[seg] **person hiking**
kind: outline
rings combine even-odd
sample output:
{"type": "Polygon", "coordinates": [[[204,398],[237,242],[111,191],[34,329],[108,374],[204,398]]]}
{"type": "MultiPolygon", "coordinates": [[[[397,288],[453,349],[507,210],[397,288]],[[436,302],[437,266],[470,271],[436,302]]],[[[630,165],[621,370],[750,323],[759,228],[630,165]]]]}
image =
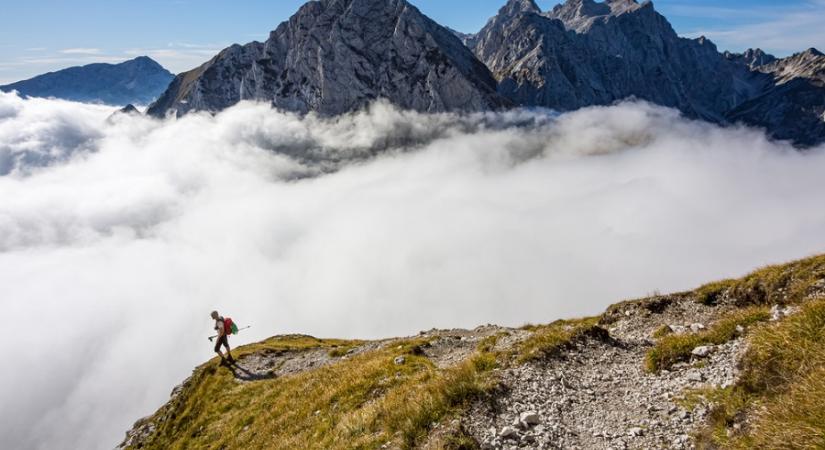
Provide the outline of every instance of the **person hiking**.
{"type": "Polygon", "coordinates": [[[211,316],[215,321],[215,329],[217,332],[216,341],[214,350],[221,358],[221,364],[226,364],[227,359],[230,364],[234,363],[234,358],[232,357],[230,347],[228,341],[228,336],[226,330],[226,326],[224,317],[220,316],[217,311],[212,311],[211,316]],[[227,357],[226,359],[221,351],[221,344],[226,348],[227,357]]]}

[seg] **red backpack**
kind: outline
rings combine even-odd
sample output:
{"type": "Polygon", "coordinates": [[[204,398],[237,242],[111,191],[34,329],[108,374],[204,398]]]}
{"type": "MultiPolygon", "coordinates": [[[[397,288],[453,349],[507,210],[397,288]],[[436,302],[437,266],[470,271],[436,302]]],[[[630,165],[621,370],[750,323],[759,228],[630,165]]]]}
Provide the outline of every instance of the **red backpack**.
{"type": "Polygon", "coordinates": [[[238,330],[237,326],[235,324],[232,320],[231,318],[225,318],[223,323],[224,327],[224,333],[225,335],[236,334],[238,330]]]}

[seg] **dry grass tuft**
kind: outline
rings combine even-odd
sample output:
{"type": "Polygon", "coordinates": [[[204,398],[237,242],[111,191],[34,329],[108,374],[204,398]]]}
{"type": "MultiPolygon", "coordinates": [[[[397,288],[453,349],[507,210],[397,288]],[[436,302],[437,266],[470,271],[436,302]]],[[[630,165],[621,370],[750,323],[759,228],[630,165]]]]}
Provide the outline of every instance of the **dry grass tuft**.
{"type": "Polygon", "coordinates": [[[759,322],[770,320],[769,308],[760,306],[747,308],[730,313],[715,323],[707,330],[693,334],[669,335],[661,337],[655,346],[646,354],[646,369],[650,372],[658,372],[664,369],[669,369],[673,364],[688,360],[696,347],[707,345],[720,345],[733,339],[738,335],[737,327],[741,326],[746,328],[759,322]]]}
{"type": "Polygon", "coordinates": [[[574,341],[588,335],[604,337],[608,333],[598,326],[599,317],[571,320],[560,320],[544,326],[527,326],[523,328],[534,333],[518,345],[514,355],[517,363],[521,364],[527,362],[540,360],[551,357],[574,341]]]}
{"type": "Polygon", "coordinates": [[[772,326],[759,329],[750,338],[750,347],[743,360],[743,374],[736,386],[720,391],[713,400],[715,406],[712,412],[709,427],[699,437],[700,443],[708,447],[747,449],[825,449],[825,345],[825,300],[816,300],[804,306],[801,312],[772,326]],[[749,420],[741,433],[728,436],[728,427],[748,416],[749,420]]]}

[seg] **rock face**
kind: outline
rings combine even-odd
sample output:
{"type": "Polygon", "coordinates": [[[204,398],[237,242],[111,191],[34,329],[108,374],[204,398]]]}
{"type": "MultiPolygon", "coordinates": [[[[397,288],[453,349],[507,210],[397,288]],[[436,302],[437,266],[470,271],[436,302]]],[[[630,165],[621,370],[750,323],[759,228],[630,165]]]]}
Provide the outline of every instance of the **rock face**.
{"type": "Polygon", "coordinates": [[[339,114],[362,107],[380,96],[403,108],[427,112],[495,109],[510,104],[496,93],[496,83],[485,66],[479,62],[454,34],[432,21],[405,0],[322,0],[305,4],[297,13],[271,33],[267,41],[229,47],[201,67],[177,76],[166,92],[149,110],[150,115],[161,116],[173,112],[179,115],[192,110],[218,111],[246,99],[269,101],[276,107],[302,113],[313,111],[327,115],[339,114]]]}
{"type": "Polygon", "coordinates": [[[758,49],[739,54],[719,53],[715,45],[706,38],[690,39],[680,38],[663,16],[656,12],[651,2],[638,3],[634,0],[569,0],[543,13],[533,0],[510,0],[477,35],[465,40],[479,59],[488,66],[499,83],[499,92],[517,104],[567,110],[593,105],[609,104],[631,96],[678,109],[688,116],[723,124],[740,122],[765,128],[772,137],[791,140],[801,146],[810,146],[825,141],[825,125],[822,104],[825,99],[822,77],[822,55],[814,49],[780,60],[758,49]]]}
{"type": "Polygon", "coordinates": [[[757,96],[742,103],[727,114],[727,119],[733,122],[740,122],[765,128],[776,138],[789,140],[801,146],[812,146],[825,141],[825,55],[815,49],[809,49],[804,52],[757,67],[757,71],[773,76],[773,84],[757,96]]]}
{"type": "Polygon", "coordinates": [[[69,68],[0,87],[4,91],[17,90],[21,95],[37,97],[51,97],[68,100],[84,102],[102,103],[114,105],[141,104],[145,105],[150,103],[163,93],[174,76],[151,58],[143,56],[118,64],[94,64],[69,68]]]}
{"type": "Polygon", "coordinates": [[[179,75],[148,112],[153,116],[181,115],[194,110],[219,111],[245,99],[270,102],[275,107],[301,113],[316,112],[330,116],[360,108],[377,98],[385,98],[399,107],[427,112],[487,110],[510,106],[545,107],[563,111],[635,98],[678,109],[687,116],[722,124],[741,123],[765,128],[771,137],[790,140],[801,147],[825,142],[825,89],[822,74],[822,54],[812,49],[781,61],[757,48],[740,54],[722,53],[707,38],[681,39],[650,1],[622,0],[569,0],[544,13],[533,0],[509,0],[478,34],[465,34],[439,26],[404,0],[321,0],[308,3],[274,31],[266,42],[231,46],[199,68],[179,75]]]}
{"type": "Polygon", "coordinates": [[[733,53],[726,51],[722,55],[727,59],[745,65],[752,69],[771,63],[777,60],[775,56],[766,53],[762,50],[757,48],[758,49],[749,49],[742,53],[733,53]]]}
{"type": "Polygon", "coordinates": [[[479,33],[474,52],[491,70],[499,82],[499,92],[520,104],[569,110],[591,105],[607,104],[629,97],[641,98],[661,105],[678,108],[688,116],[721,122],[725,112],[753,95],[760,85],[768,81],[762,73],[752,77],[747,67],[726,60],[709,40],[702,38],[693,40],[680,38],[664,17],[657,13],[650,2],[639,4],[632,0],[610,0],[600,4],[591,0],[570,0],[543,14],[532,0],[511,0],[479,33]]]}

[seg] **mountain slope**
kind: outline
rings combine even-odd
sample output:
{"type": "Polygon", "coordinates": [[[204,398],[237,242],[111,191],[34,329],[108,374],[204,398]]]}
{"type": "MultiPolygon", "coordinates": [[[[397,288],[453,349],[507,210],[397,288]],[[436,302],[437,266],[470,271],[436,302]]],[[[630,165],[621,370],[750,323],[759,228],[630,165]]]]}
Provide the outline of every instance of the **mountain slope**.
{"type": "Polygon", "coordinates": [[[819,66],[817,51],[810,49],[805,56],[780,60],[757,49],[740,54],[721,53],[708,38],[688,39],[679,37],[668,22],[649,1],[623,0],[568,0],[544,13],[533,0],[509,0],[478,34],[464,34],[439,26],[404,0],[323,0],[306,3],[296,14],[273,31],[267,41],[231,46],[197,69],[179,75],[148,113],[157,117],[199,110],[217,112],[242,100],[264,101],[284,110],[334,115],[358,109],[379,97],[403,108],[429,112],[486,110],[509,106],[544,107],[563,111],[637,98],[680,110],[684,115],[721,124],[742,123],[763,127],[773,138],[786,139],[803,148],[825,142],[825,119],[821,105],[825,92],[820,79],[808,73],[819,66]]]}
{"type": "Polygon", "coordinates": [[[809,49],[803,52],[756,67],[757,71],[773,76],[775,84],[765,89],[763,93],[739,105],[727,113],[728,120],[762,127],[770,131],[774,137],[789,140],[804,146],[812,146],[825,141],[825,55],[815,49],[809,49]]]}
{"type": "Polygon", "coordinates": [[[146,105],[155,100],[167,87],[174,76],[152,59],[144,56],[117,64],[100,63],[70,68],[46,74],[0,87],[2,91],[18,91],[21,95],[37,97],[51,97],[74,101],[100,103],[115,105],[138,104],[146,105]]]}
{"type": "Polygon", "coordinates": [[[739,122],[764,128],[774,138],[790,140],[802,148],[825,142],[825,117],[822,105],[825,95],[821,74],[821,54],[814,49],[780,60],[759,50],[748,50],[743,54],[719,53],[715,45],[705,38],[685,39],[678,36],[664,17],[655,11],[652,3],[633,0],[569,0],[543,13],[533,0],[509,0],[479,33],[465,39],[478,58],[488,66],[499,83],[498,91],[518,105],[540,106],[561,110],[570,110],[592,105],[602,105],[632,97],[679,109],[687,116],[724,124],[739,122]]]}
{"type": "Polygon", "coordinates": [[[282,336],[236,350],[239,362],[232,368],[219,366],[215,360],[202,365],[172,393],[172,399],[153,415],[137,422],[120,447],[155,449],[202,448],[435,448],[691,448],[694,443],[721,448],[814,448],[825,431],[821,398],[825,391],[821,376],[825,368],[825,255],[785,265],[768,267],[740,279],[712,283],[694,291],[625,302],[610,307],[599,317],[512,329],[489,325],[472,330],[431,330],[412,337],[369,342],[325,340],[304,336],[282,336]]]}
{"type": "Polygon", "coordinates": [[[509,103],[496,94],[495,82],[484,65],[477,61],[457,37],[425,16],[404,0],[322,0],[307,3],[293,16],[277,28],[264,43],[254,42],[243,46],[235,45],[226,49],[201,67],[177,76],[167,92],[148,110],[151,115],[163,116],[172,111],[179,115],[191,110],[217,111],[246,99],[269,101],[277,108],[304,113],[311,111],[331,115],[359,109],[380,96],[403,108],[429,112],[494,109],[509,103]]]}
{"type": "Polygon", "coordinates": [[[532,0],[510,0],[502,9],[481,31],[476,39],[475,53],[491,70],[500,83],[500,92],[520,104],[567,110],[593,105],[607,104],[629,97],[641,98],[658,104],[677,108],[689,116],[720,122],[727,111],[753,94],[760,84],[769,81],[765,75],[750,76],[748,68],[724,59],[711,42],[703,38],[691,40],[678,37],[666,19],[655,11],[651,2],[639,4],[632,0],[612,0],[602,3],[586,0],[570,0],[543,14],[532,0]]]}
{"type": "Polygon", "coordinates": [[[749,49],[742,53],[733,53],[726,51],[722,55],[727,59],[747,66],[753,70],[759,67],[773,62],[777,60],[775,56],[766,53],[762,50],[757,48],[758,49],[749,49]]]}

